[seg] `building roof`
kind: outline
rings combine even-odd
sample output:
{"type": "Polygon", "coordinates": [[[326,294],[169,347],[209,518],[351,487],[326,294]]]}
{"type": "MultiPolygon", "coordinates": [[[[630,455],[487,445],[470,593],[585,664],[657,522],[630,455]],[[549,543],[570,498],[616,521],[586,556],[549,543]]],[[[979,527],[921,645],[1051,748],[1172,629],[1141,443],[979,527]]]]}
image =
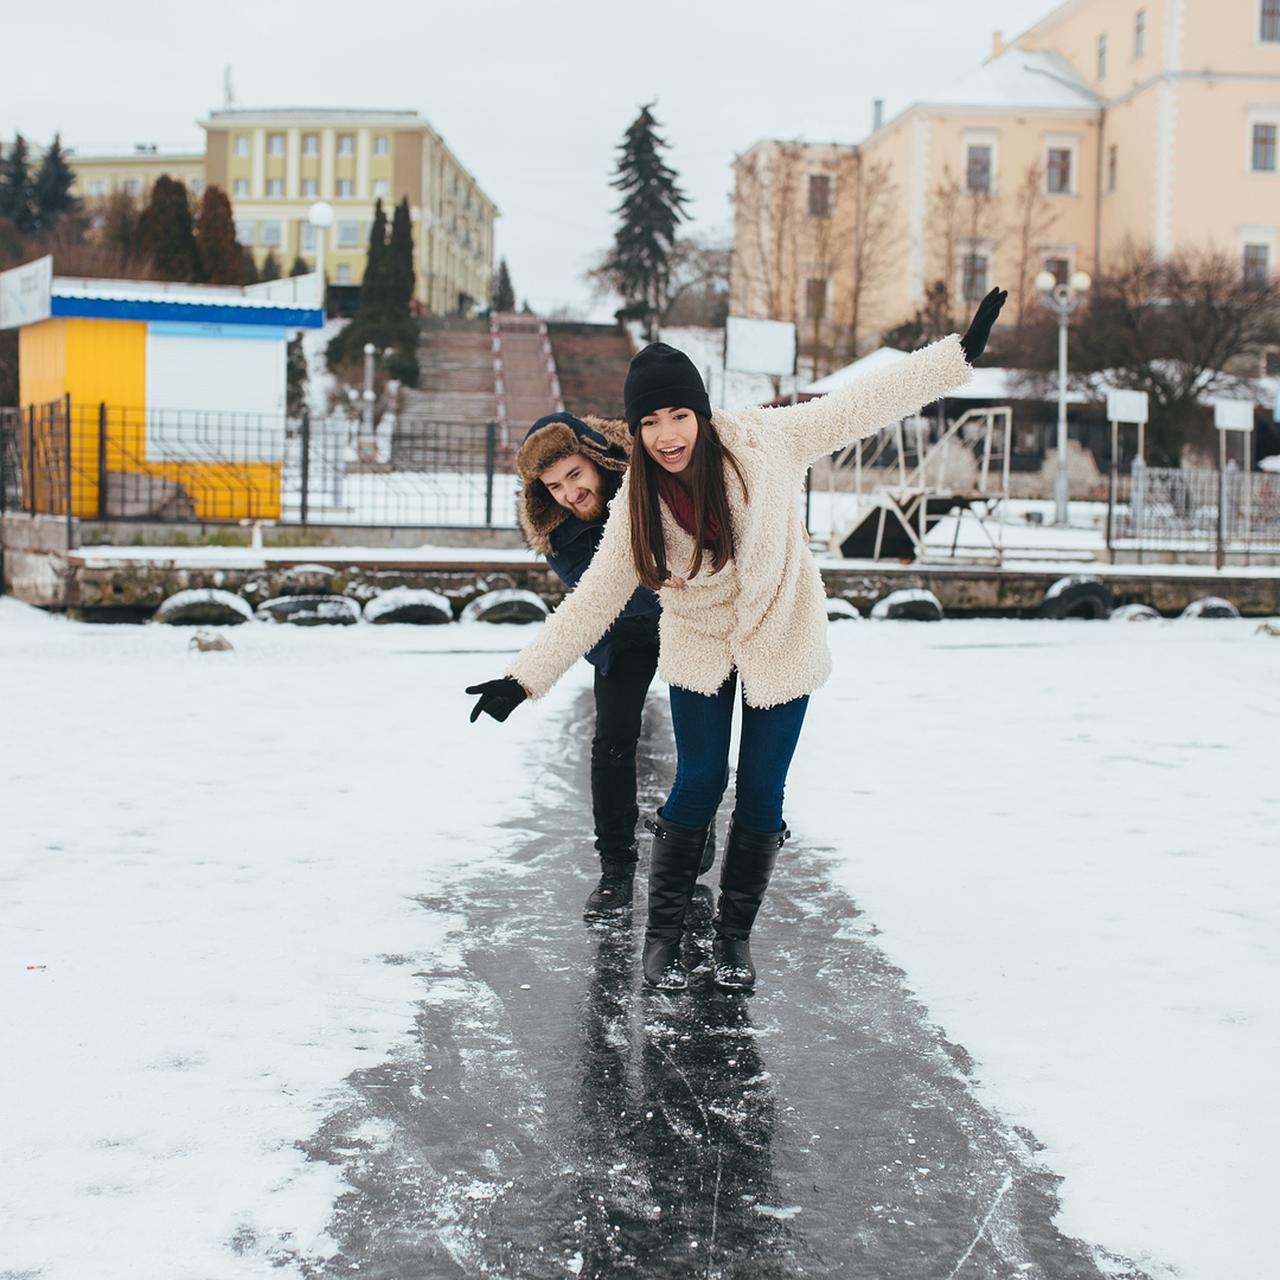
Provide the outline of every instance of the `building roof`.
{"type": "Polygon", "coordinates": [[[53,277],[50,312],[51,316],[153,321],[184,321],[193,323],[268,326],[279,328],[321,328],[324,322],[318,301],[318,276],[313,274],[246,288],[147,281],[53,277]]]}

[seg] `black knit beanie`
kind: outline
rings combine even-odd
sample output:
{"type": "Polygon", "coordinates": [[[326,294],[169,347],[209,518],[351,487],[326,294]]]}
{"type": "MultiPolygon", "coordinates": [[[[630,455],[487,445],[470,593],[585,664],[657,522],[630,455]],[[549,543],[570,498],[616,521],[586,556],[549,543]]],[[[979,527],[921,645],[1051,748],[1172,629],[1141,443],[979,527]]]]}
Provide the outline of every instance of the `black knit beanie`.
{"type": "Polygon", "coordinates": [[[712,416],[709,398],[699,371],[686,354],[662,342],[649,344],[632,358],[624,386],[625,414],[629,428],[634,434],[642,418],[660,408],[689,408],[709,420],[712,416]]]}

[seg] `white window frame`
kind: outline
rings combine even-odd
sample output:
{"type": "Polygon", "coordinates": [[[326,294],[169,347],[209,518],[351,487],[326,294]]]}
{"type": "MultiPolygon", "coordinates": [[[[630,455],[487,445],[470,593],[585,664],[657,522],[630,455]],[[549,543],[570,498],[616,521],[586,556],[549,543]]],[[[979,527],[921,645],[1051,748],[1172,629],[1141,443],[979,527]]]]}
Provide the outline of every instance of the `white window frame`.
{"type": "Polygon", "coordinates": [[[355,157],[355,135],[350,133],[344,133],[336,135],[335,148],[335,156],[344,158],[355,157]]]}
{"type": "Polygon", "coordinates": [[[202,195],[205,189],[205,183],[203,177],[193,177],[188,180],[188,189],[195,195],[202,195]]]}
{"type": "Polygon", "coordinates": [[[249,186],[249,180],[246,178],[237,178],[233,180],[233,186],[232,195],[236,198],[246,198],[250,195],[249,186]]]}
{"type": "Polygon", "coordinates": [[[299,246],[301,252],[314,252],[316,245],[316,228],[308,219],[301,219],[299,223],[299,246]]]}
{"type": "Polygon", "coordinates": [[[335,223],[335,245],[339,248],[359,248],[361,244],[360,231],[361,224],[355,220],[343,220],[335,223]]]}
{"type": "Polygon", "coordinates": [[[124,178],[121,183],[121,190],[124,194],[132,196],[142,196],[144,189],[144,185],[142,179],[136,178],[124,178]]]}
{"type": "Polygon", "coordinates": [[[283,158],[286,153],[286,142],[285,135],[281,133],[272,133],[267,136],[267,156],[274,158],[283,158]]]}
{"type": "Polygon", "coordinates": [[[239,158],[246,158],[250,156],[251,152],[251,142],[250,135],[246,134],[236,134],[234,139],[233,150],[234,155],[239,158]]]}
{"type": "Polygon", "coordinates": [[[1146,20],[1147,12],[1145,8],[1137,9],[1134,16],[1133,39],[1134,48],[1133,59],[1135,62],[1145,56],[1146,48],[1146,20]]]}
{"type": "Polygon", "coordinates": [[[252,219],[242,220],[237,219],[235,223],[235,234],[237,242],[243,246],[252,247],[257,244],[257,221],[252,219]]]}
{"type": "Polygon", "coordinates": [[[1108,67],[1108,47],[1107,34],[1104,32],[1098,36],[1095,53],[1096,59],[1095,66],[1096,80],[1100,82],[1106,79],[1108,67]]]}
{"type": "Polygon", "coordinates": [[[1264,225],[1244,225],[1239,228],[1238,239],[1238,259],[1243,279],[1243,270],[1245,249],[1250,246],[1259,246],[1267,249],[1268,267],[1268,278],[1272,279],[1276,277],[1278,268],[1277,257],[1277,248],[1280,241],[1280,226],[1263,224],[1264,225]]]}
{"type": "Polygon", "coordinates": [[[989,195],[999,194],[1000,178],[999,132],[991,129],[965,129],[961,141],[960,163],[962,179],[961,186],[964,193],[969,193],[968,180],[968,155],[970,146],[989,146],[991,154],[989,195]]]}
{"type": "Polygon", "coordinates": [[[1263,47],[1270,48],[1280,43],[1280,32],[1276,39],[1263,39],[1262,30],[1264,0],[1257,0],[1256,18],[1253,29],[1254,43],[1255,47],[1263,47]]]}
{"type": "Polygon", "coordinates": [[[1254,107],[1249,110],[1246,138],[1245,171],[1252,176],[1273,177],[1280,175],[1280,105],[1268,107],[1254,107]],[[1276,129],[1276,145],[1273,151],[1276,163],[1272,169],[1257,169],[1253,167],[1254,139],[1254,127],[1268,125],[1276,129]]]}
{"type": "Polygon", "coordinates": [[[973,240],[961,239],[956,246],[955,274],[953,282],[953,297],[962,302],[980,300],[981,295],[976,299],[967,299],[965,295],[965,260],[970,257],[985,259],[986,278],[989,291],[995,259],[995,242],[989,239],[973,240]]]}
{"type": "Polygon", "coordinates": [[[353,283],[352,270],[351,265],[347,263],[338,263],[335,268],[335,273],[334,280],[336,284],[349,284],[353,283]]]}
{"type": "Polygon", "coordinates": [[[268,178],[266,184],[266,197],[276,199],[285,197],[283,178],[268,178]]]}
{"type": "Polygon", "coordinates": [[[1044,178],[1043,194],[1050,197],[1073,197],[1079,195],[1079,136],[1072,134],[1045,134],[1042,139],[1041,161],[1044,178]],[[1049,154],[1051,150],[1066,150],[1070,152],[1070,171],[1068,188],[1064,191],[1052,191],[1049,187],[1049,154]]]}
{"type": "Polygon", "coordinates": [[[385,198],[389,197],[389,179],[378,178],[373,180],[372,185],[372,196],[375,198],[385,198]]]}
{"type": "Polygon", "coordinates": [[[274,248],[284,246],[283,222],[278,219],[270,219],[260,222],[260,243],[263,247],[274,248]]]}
{"type": "Polygon", "coordinates": [[[1063,259],[1068,263],[1066,277],[1068,281],[1076,269],[1078,249],[1075,244],[1062,242],[1041,242],[1038,247],[1039,262],[1042,270],[1048,269],[1047,264],[1050,259],[1063,259]]]}
{"type": "Polygon", "coordinates": [[[100,197],[107,195],[107,184],[105,179],[100,178],[90,179],[87,183],[87,194],[92,197],[100,197]]]}
{"type": "Polygon", "coordinates": [[[354,198],[354,180],[350,178],[340,178],[335,181],[335,198],[348,199],[354,198]]]}
{"type": "Polygon", "coordinates": [[[301,178],[301,196],[304,198],[311,198],[313,199],[318,197],[318,179],[313,177],[301,178]]]}
{"type": "Polygon", "coordinates": [[[300,155],[304,157],[318,157],[320,153],[320,135],[315,133],[306,133],[302,135],[300,155]]]}
{"type": "Polygon", "coordinates": [[[373,150],[372,154],[375,156],[386,156],[390,154],[390,140],[388,135],[375,135],[373,141],[373,150]]]}

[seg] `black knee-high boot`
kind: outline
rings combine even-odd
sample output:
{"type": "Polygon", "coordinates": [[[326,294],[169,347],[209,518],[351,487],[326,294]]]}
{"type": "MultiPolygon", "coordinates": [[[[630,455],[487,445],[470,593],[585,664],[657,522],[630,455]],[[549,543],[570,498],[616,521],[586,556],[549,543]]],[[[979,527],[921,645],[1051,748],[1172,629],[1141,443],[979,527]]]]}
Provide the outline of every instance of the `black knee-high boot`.
{"type": "Polygon", "coordinates": [[[735,820],[731,824],[721,871],[720,891],[714,923],[713,958],[715,983],[722,988],[748,991],[754,988],[756,975],[749,944],[750,934],[772,875],[779,851],[790,834],[786,828],[774,833],[753,832],[739,827],[735,820]]]}
{"type": "Polygon", "coordinates": [[[648,884],[648,915],[643,954],[644,977],[647,985],[670,990],[678,990],[687,987],[688,978],[679,955],[686,912],[698,876],[707,836],[707,827],[691,828],[669,822],[659,813],[655,820],[645,823],[653,835],[648,884]]]}

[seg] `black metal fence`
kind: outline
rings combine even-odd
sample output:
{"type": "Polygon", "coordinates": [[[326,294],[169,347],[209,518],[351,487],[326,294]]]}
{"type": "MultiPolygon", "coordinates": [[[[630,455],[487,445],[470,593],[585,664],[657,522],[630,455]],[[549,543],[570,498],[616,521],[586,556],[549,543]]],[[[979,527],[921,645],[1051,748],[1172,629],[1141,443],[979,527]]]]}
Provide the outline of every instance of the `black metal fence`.
{"type": "Polygon", "coordinates": [[[69,400],[0,411],[0,509],[101,520],[212,522],[254,520],[382,526],[514,526],[516,484],[510,449],[500,446],[494,423],[469,424],[390,415],[374,426],[347,415],[289,417],[74,404],[69,400]]]}
{"type": "Polygon", "coordinates": [[[1214,554],[1220,562],[1227,556],[1253,553],[1280,553],[1280,473],[1246,472],[1230,463],[1225,470],[1154,468],[1136,461],[1130,473],[1113,475],[1108,514],[1108,546],[1113,552],[1214,554]]]}

